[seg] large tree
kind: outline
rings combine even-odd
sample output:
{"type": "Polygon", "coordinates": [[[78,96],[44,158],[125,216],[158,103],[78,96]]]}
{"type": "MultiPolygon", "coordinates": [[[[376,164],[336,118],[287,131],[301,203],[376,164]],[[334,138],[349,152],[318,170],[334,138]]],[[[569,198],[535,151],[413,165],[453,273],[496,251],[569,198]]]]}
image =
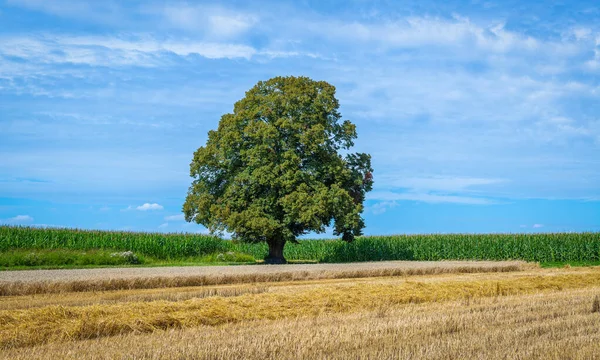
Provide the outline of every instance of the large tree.
{"type": "Polygon", "coordinates": [[[370,155],[362,153],[347,153],[357,136],[355,125],[348,120],[342,121],[338,101],[335,96],[335,87],[323,81],[314,81],[306,77],[290,76],[261,81],[246,93],[244,98],[235,103],[233,112],[222,116],[217,130],[209,131],[207,143],[196,151],[190,166],[190,174],[193,179],[183,209],[186,221],[192,221],[204,225],[212,232],[230,231],[235,239],[251,242],[267,242],[270,254],[264,260],[268,263],[286,263],[283,252],[285,242],[296,242],[296,238],[311,231],[322,233],[333,223],[334,234],[349,242],[361,234],[364,222],[361,216],[366,192],[371,190],[373,182],[370,155]]]}

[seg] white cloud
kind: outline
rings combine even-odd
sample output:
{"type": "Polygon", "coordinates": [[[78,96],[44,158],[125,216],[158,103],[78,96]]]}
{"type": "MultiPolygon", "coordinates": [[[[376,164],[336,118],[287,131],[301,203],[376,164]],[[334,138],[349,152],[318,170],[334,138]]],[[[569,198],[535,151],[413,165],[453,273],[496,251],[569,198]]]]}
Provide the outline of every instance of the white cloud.
{"type": "Polygon", "coordinates": [[[185,219],[184,214],[180,214],[176,215],[166,216],[164,219],[167,221],[185,221],[185,219]]]}
{"type": "Polygon", "coordinates": [[[157,210],[163,210],[163,206],[156,203],[146,203],[142,205],[137,207],[136,206],[136,210],[142,211],[157,210]]]}
{"type": "Polygon", "coordinates": [[[197,54],[204,57],[213,59],[222,58],[249,58],[257,52],[251,46],[227,43],[206,42],[190,40],[186,41],[158,40],[151,37],[135,37],[128,39],[116,37],[56,37],[55,40],[58,45],[63,45],[81,47],[99,47],[107,49],[120,51],[125,55],[134,58],[139,54],[148,54],[164,52],[170,52],[182,56],[187,56],[191,54],[197,54]]]}
{"type": "Polygon", "coordinates": [[[74,0],[54,0],[50,1],[42,0],[7,0],[6,3],[10,5],[17,6],[62,17],[70,18],[82,21],[102,23],[114,23],[118,24],[123,18],[124,11],[113,1],[109,0],[93,2],[74,0]]]}
{"type": "Polygon", "coordinates": [[[153,11],[162,15],[170,26],[181,29],[193,31],[203,31],[209,36],[217,38],[231,38],[243,34],[253,27],[258,21],[258,17],[252,14],[239,12],[233,10],[215,6],[201,5],[192,5],[183,3],[177,4],[170,4],[162,8],[154,8],[153,11]]]}
{"type": "Polygon", "coordinates": [[[415,191],[462,191],[468,188],[501,183],[507,181],[503,179],[453,176],[439,176],[417,177],[404,176],[403,174],[387,173],[377,177],[378,188],[406,188],[415,191]]]}
{"type": "Polygon", "coordinates": [[[472,57],[474,51],[481,51],[493,54],[501,54],[518,51],[533,54],[547,53],[558,54],[572,54],[578,51],[576,46],[565,42],[553,42],[543,41],[527,35],[507,30],[502,22],[493,22],[485,24],[479,24],[465,17],[456,16],[452,19],[448,19],[426,16],[414,16],[393,20],[380,20],[376,22],[345,22],[332,19],[322,19],[314,21],[303,19],[306,24],[302,28],[302,22],[298,22],[296,26],[322,38],[337,42],[342,41],[356,45],[366,45],[377,51],[393,48],[415,48],[422,47],[461,48],[467,51],[463,55],[470,54],[472,57]]]}
{"type": "Polygon", "coordinates": [[[43,37],[4,37],[0,38],[3,44],[0,53],[9,56],[23,58],[36,63],[57,63],[88,64],[98,66],[122,66],[126,65],[149,66],[156,66],[169,60],[165,57],[170,53],[180,56],[198,55],[211,59],[230,58],[228,59],[241,58],[249,59],[258,52],[255,48],[247,45],[231,43],[209,42],[193,40],[160,40],[147,36],[129,37],[131,38],[91,36],[57,36],[47,35],[43,37]]]}
{"type": "Polygon", "coordinates": [[[145,204],[136,207],[132,206],[131,205],[126,208],[121,210],[122,212],[135,210],[142,211],[163,210],[164,208],[163,206],[156,203],[143,203],[145,204]]]}
{"type": "Polygon", "coordinates": [[[414,201],[430,203],[448,203],[480,205],[497,203],[497,201],[482,197],[471,196],[485,191],[480,187],[504,183],[505,179],[449,176],[432,176],[412,177],[397,173],[389,172],[375,177],[376,185],[379,190],[367,195],[368,199],[381,201],[368,209],[375,214],[380,214],[397,205],[397,201],[414,201]]]}
{"type": "Polygon", "coordinates": [[[18,224],[29,223],[33,221],[34,220],[32,216],[26,215],[17,215],[17,216],[10,218],[2,220],[1,222],[7,224],[18,224]]]}
{"type": "Polygon", "coordinates": [[[388,191],[375,191],[367,194],[367,199],[371,200],[394,201],[412,201],[430,203],[450,203],[461,204],[480,205],[493,204],[497,201],[485,198],[450,195],[442,195],[426,193],[400,193],[388,191]]]}
{"type": "Polygon", "coordinates": [[[245,32],[258,21],[254,16],[232,15],[223,15],[213,15],[209,16],[209,22],[212,34],[218,37],[229,37],[236,36],[245,32]]]}
{"type": "Polygon", "coordinates": [[[366,210],[376,215],[382,214],[386,212],[388,210],[397,206],[398,205],[397,201],[382,201],[368,207],[367,208],[366,210]]]}
{"type": "MultiPolygon", "coordinates": [[[[544,227],[544,225],[542,224],[534,224],[530,227],[536,229],[544,227]]],[[[526,225],[520,225],[520,228],[527,228],[530,226],[526,225]]]]}
{"type": "MultiPolygon", "coordinates": [[[[124,37],[120,36],[72,36],[48,34],[44,36],[8,36],[0,37],[0,41],[3,45],[0,49],[0,55],[25,59],[36,65],[46,65],[58,63],[65,64],[87,64],[93,66],[131,66],[148,67],[169,66],[173,61],[172,56],[186,57],[196,55],[210,59],[244,59],[249,60],[255,57],[271,59],[275,58],[304,57],[316,58],[321,56],[314,52],[288,51],[268,48],[262,49],[257,49],[250,45],[238,43],[189,39],[160,39],[146,35],[141,35],[124,37]]],[[[14,76],[15,71],[23,71],[40,72],[29,64],[24,64],[17,67],[7,67],[6,74],[14,76]]]]}
{"type": "Polygon", "coordinates": [[[585,67],[589,70],[593,71],[600,70],[600,36],[596,42],[596,46],[599,48],[594,49],[594,55],[593,59],[588,60],[585,64],[585,67]]]}
{"type": "MultiPolygon", "coordinates": [[[[567,82],[527,75],[506,74],[506,71],[491,69],[485,77],[476,76],[467,70],[450,70],[439,67],[419,66],[408,60],[402,63],[403,67],[396,67],[391,63],[380,64],[378,68],[348,68],[340,74],[336,73],[329,75],[334,81],[342,83],[352,81],[353,86],[339,90],[345,101],[346,107],[350,106],[357,116],[374,119],[388,124],[409,125],[414,122],[414,117],[425,116],[437,125],[456,125],[462,122],[491,125],[498,127],[509,124],[512,131],[515,124],[533,118],[547,117],[549,112],[557,112],[558,116],[564,111],[559,107],[562,99],[574,96],[594,96],[597,91],[595,87],[579,82],[567,82]],[[382,72],[380,67],[389,67],[388,71],[382,72]]],[[[519,64],[513,71],[531,72],[531,69],[521,69],[519,64]]]]}
{"type": "Polygon", "coordinates": [[[576,41],[589,39],[592,34],[592,30],[589,28],[582,27],[579,27],[571,29],[571,34],[575,37],[576,41]]]}
{"type": "Polygon", "coordinates": [[[163,229],[168,227],[169,225],[168,223],[164,223],[160,225],[159,224],[158,228],[163,229]]]}
{"type": "Polygon", "coordinates": [[[259,20],[257,15],[238,11],[220,6],[202,4],[198,5],[181,2],[170,2],[165,6],[161,6],[156,2],[146,2],[138,6],[131,4],[126,8],[120,2],[111,0],[97,1],[63,0],[6,0],[9,5],[17,6],[32,10],[88,23],[95,23],[109,25],[115,28],[128,28],[147,29],[165,25],[170,28],[184,30],[191,34],[200,33],[213,38],[231,38],[243,34],[252,28],[259,20]]]}

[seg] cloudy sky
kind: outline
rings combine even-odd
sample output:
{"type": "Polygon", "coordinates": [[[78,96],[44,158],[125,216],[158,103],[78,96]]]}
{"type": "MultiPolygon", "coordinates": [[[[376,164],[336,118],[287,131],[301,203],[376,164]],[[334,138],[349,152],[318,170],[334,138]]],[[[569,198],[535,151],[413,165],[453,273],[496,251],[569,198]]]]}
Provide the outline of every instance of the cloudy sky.
{"type": "Polygon", "coordinates": [[[303,75],[335,84],[343,116],[357,124],[359,136],[355,149],[373,154],[375,186],[366,203],[366,234],[477,232],[600,231],[600,7],[597,1],[422,1],[257,1],[209,2],[184,1],[0,0],[0,223],[107,229],[202,232],[204,227],[185,223],[180,212],[190,181],[188,170],[193,151],[205,143],[208,131],[218,126],[219,118],[258,81],[281,75],[303,75]]]}

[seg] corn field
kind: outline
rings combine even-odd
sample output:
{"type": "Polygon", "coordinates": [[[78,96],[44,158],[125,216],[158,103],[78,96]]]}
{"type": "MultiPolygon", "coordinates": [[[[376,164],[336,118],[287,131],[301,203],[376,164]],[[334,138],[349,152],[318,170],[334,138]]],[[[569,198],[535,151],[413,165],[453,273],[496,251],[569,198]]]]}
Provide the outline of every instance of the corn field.
{"type": "Polygon", "coordinates": [[[99,249],[105,249],[131,251],[154,257],[158,259],[177,259],[189,257],[194,257],[217,252],[227,251],[228,247],[226,242],[216,237],[203,235],[181,234],[141,233],[122,231],[105,231],[49,228],[13,227],[1,226],[0,231],[0,251],[5,251],[13,249],[74,249],[78,250],[99,249]]]}
{"type": "MultiPolygon", "coordinates": [[[[298,244],[287,244],[285,248],[285,257],[291,260],[315,260],[321,262],[344,262],[390,260],[520,260],[544,262],[587,261],[600,261],[600,233],[582,233],[501,234],[444,234],[379,236],[361,237],[350,243],[334,240],[303,240],[298,244]]],[[[15,249],[109,249],[131,251],[160,259],[183,259],[221,252],[232,251],[251,255],[258,260],[262,258],[268,253],[266,244],[239,243],[207,235],[189,234],[139,233],[131,232],[1,226],[0,231],[0,251],[7,251],[15,249]]]]}

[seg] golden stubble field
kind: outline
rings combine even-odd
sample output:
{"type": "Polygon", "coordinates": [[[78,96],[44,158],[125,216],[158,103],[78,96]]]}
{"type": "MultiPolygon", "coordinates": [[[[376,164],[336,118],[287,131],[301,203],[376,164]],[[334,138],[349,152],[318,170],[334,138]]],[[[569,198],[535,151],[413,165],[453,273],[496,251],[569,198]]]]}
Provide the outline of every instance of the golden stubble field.
{"type": "Polygon", "coordinates": [[[0,358],[13,359],[260,359],[283,359],[366,358],[389,359],[407,358],[452,359],[477,358],[600,359],[600,267],[557,269],[540,269],[530,265],[524,265],[511,271],[498,267],[499,272],[474,273],[439,271],[421,275],[382,276],[368,277],[305,279],[225,284],[185,287],[95,291],[55,292],[0,297],[0,358]]]}

